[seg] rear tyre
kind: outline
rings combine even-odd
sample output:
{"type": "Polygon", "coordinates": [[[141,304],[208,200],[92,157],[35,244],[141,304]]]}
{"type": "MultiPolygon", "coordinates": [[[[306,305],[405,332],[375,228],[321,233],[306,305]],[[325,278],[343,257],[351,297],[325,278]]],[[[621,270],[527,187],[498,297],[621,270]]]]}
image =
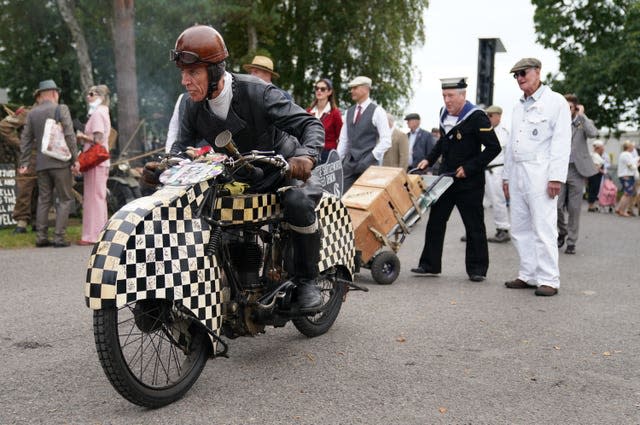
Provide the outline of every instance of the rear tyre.
{"type": "Polygon", "coordinates": [[[293,324],[299,332],[308,337],[315,337],[326,333],[331,327],[335,321],[340,311],[345,293],[346,289],[344,284],[337,279],[346,279],[344,271],[339,270],[331,276],[322,275],[318,278],[317,283],[321,290],[323,301],[320,308],[322,311],[312,316],[308,316],[296,317],[291,320],[293,324]]]}
{"type": "Polygon", "coordinates": [[[128,304],[118,309],[107,309],[94,311],[94,334],[98,355],[104,371],[114,388],[126,399],[135,404],[146,407],[157,408],[171,403],[181,398],[196,381],[205,365],[209,355],[211,344],[205,331],[187,313],[180,310],[169,300],[143,300],[128,304]]]}
{"type": "Polygon", "coordinates": [[[400,270],[400,261],[395,253],[391,251],[382,251],[373,258],[371,264],[371,273],[373,278],[378,284],[385,285],[393,283],[398,277],[400,270]]]}

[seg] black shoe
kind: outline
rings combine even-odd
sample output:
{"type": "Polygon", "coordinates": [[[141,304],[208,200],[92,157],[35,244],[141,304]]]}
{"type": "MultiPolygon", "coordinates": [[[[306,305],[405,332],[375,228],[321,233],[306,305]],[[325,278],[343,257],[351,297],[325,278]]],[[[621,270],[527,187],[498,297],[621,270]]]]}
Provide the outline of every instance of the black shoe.
{"type": "Polygon", "coordinates": [[[59,248],[68,247],[70,246],[70,242],[68,241],[61,241],[59,242],[54,242],[53,245],[54,248],[59,248]]]}
{"type": "Polygon", "coordinates": [[[13,232],[15,234],[22,234],[27,232],[27,229],[24,227],[16,227],[13,232]]]}
{"type": "Polygon", "coordinates": [[[315,280],[301,280],[296,287],[296,298],[300,310],[306,310],[313,309],[322,305],[322,297],[320,289],[315,283],[315,280]]]}
{"type": "Polygon", "coordinates": [[[420,266],[411,269],[411,272],[416,274],[425,275],[431,275],[440,274],[438,273],[431,272],[420,266]]]}
{"type": "Polygon", "coordinates": [[[52,245],[52,242],[49,240],[48,239],[44,240],[36,241],[35,245],[40,248],[41,247],[48,247],[52,245]]]}
{"type": "Polygon", "coordinates": [[[557,244],[558,248],[560,248],[564,245],[565,241],[566,235],[560,235],[559,233],[557,240],[557,244]]]}
{"type": "Polygon", "coordinates": [[[466,242],[467,240],[467,239],[466,235],[465,235],[461,237],[460,240],[462,242],[466,242]]]}
{"type": "Polygon", "coordinates": [[[488,242],[498,243],[502,243],[507,242],[510,240],[509,231],[504,229],[498,229],[495,236],[493,237],[487,238],[488,242]]]}
{"type": "Polygon", "coordinates": [[[485,280],[486,279],[485,276],[479,275],[475,275],[475,274],[469,276],[469,280],[473,281],[474,282],[481,282],[485,280]]]}
{"type": "Polygon", "coordinates": [[[557,294],[558,293],[558,289],[545,285],[540,285],[535,291],[535,295],[538,296],[552,296],[557,294]]]}
{"type": "Polygon", "coordinates": [[[564,254],[568,254],[572,255],[577,253],[576,252],[575,245],[567,245],[567,246],[564,252],[566,253],[564,254]]]}

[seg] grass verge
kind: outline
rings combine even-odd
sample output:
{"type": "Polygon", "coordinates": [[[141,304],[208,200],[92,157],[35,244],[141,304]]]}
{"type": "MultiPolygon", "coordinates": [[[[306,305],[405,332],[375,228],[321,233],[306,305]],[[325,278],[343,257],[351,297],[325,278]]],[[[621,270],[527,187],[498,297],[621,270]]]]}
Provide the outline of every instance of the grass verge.
{"type": "MultiPolygon", "coordinates": [[[[0,249],[15,249],[35,247],[36,233],[31,231],[29,225],[27,233],[19,234],[13,233],[16,226],[11,226],[11,227],[0,229],[0,249]]],[[[80,219],[70,218],[66,236],[71,243],[76,243],[81,237],[82,227],[80,219]]],[[[50,239],[53,239],[53,231],[55,225],[49,227],[49,235],[50,239]]]]}

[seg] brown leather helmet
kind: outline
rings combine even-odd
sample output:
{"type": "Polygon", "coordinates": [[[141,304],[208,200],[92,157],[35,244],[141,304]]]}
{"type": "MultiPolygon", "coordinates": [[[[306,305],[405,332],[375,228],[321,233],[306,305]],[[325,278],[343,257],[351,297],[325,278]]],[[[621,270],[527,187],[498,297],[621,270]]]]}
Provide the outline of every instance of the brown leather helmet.
{"type": "Polygon", "coordinates": [[[223,39],[219,32],[209,26],[201,25],[197,25],[189,28],[182,32],[176,40],[175,49],[170,51],[170,60],[175,61],[177,66],[181,68],[186,68],[208,64],[215,64],[220,62],[228,57],[228,52],[223,39]]]}

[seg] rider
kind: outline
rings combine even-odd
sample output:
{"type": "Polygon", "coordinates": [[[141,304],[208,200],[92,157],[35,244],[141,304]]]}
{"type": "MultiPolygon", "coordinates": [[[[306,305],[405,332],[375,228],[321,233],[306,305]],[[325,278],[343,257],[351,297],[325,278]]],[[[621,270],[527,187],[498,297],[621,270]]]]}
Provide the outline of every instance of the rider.
{"type": "Polygon", "coordinates": [[[291,228],[295,271],[293,280],[296,285],[295,295],[300,309],[312,309],[321,305],[322,297],[316,282],[321,241],[315,210],[322,194],[321,186],[310,177],[324,142],[324,130],[321,123],[299,106],[284,97],[278,88],[249,75],[230,73],[225,70],[225,63],[228,53],[222,36],[211,26],[197,25],[184,30],[177,39],[174,49],[170,51],[170,58],[181,71],[181,82],[191,97],[186,102],[177,139],[171,149],[171,154],[178,154],[203,139],[212,146],[217,135],[225,130],[229,130],[239,151],[246,152],[253,150],[274,151],[288,160],[291,175],[283,177],[278,170],[268,166],[261,166],[263,172],[245,176],[251,192],[274,192],[280,188],[282,193],[280,197],[284,220],[291,228]]]}

